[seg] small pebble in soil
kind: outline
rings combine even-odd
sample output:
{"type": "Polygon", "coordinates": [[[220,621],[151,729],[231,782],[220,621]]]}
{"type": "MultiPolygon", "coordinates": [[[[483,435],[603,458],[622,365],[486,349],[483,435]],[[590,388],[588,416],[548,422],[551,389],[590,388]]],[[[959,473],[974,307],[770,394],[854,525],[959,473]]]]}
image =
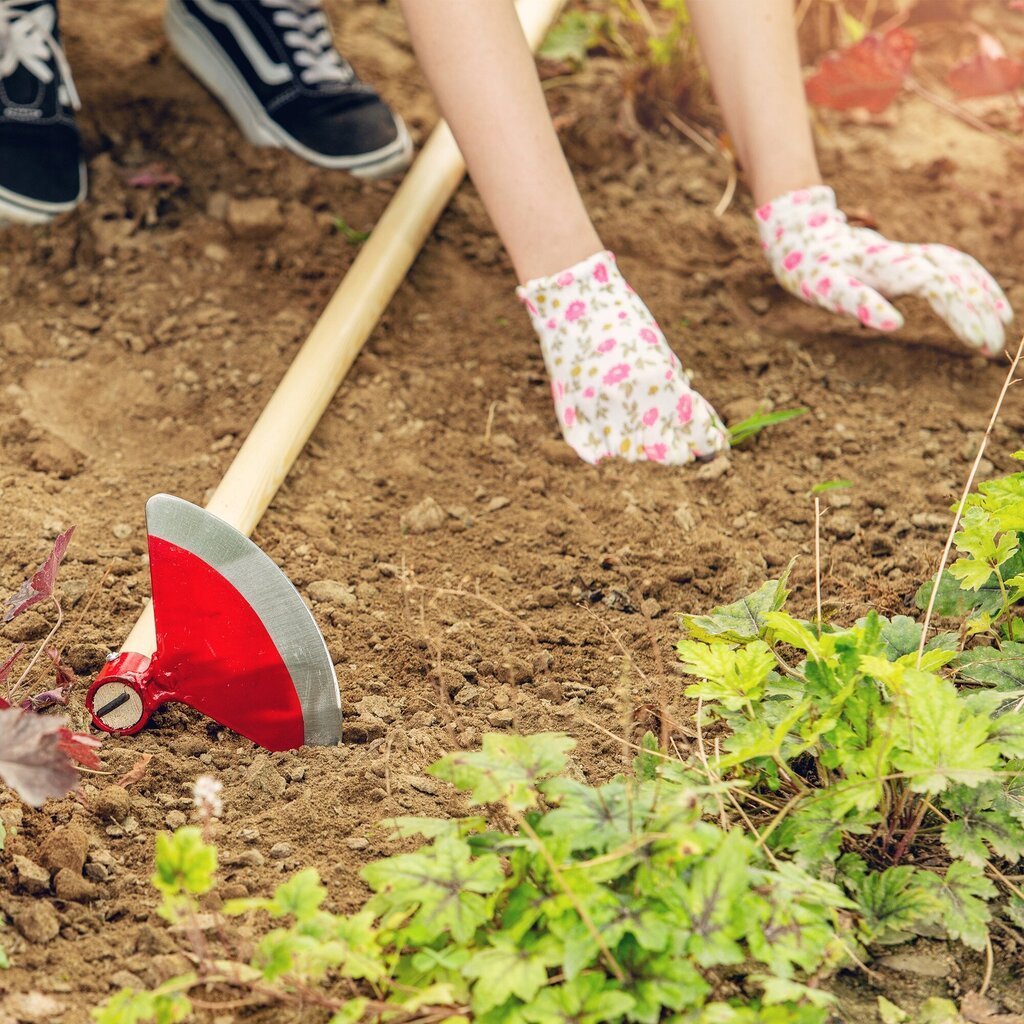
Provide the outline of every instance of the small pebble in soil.
{"type": "Polygon", "coordinates": [[[447,518],[447,514],[434,498],[428,496],[416,505],[402,513],[400,520],[401,530],[410,534],[421,534],[439,529],[443,526],[447,518]]]}
{"type": "Polygon", "coordinates": [[[71,901],[82,902],[89,902],[97,898],[98,892],[97,888],[94,884],[68,868],[64,868],[57,872],[54,881],[54,889],[58,898],[71,901]]]}
{"type": "Polygon", "coordinates": [[[5,997],[4,1009],[12,1013],[13,1017],[4,1016],[1,1020],[13,1020],[25,1024],[43,1024],[59,1018],[65,1012],[65,1005],[50,995],[36,990],[25,993],[13,993],[5,997]]]}
{"type": "Polygon", "coordinates": [[[89,838],[84,830],[75,825],[56,828],[44,841],[41,850],[41,863],[52,871],[67,868],[80,875],[84,866],[89,846],[89,838]]]}
{"type": "Polygon", "coordinates": [[[353,850],[363,850],[369,846],[369,840],[363,837],[350,837],[344,841],[348,847],[353,850]]]}
{"type": "Polygon", "coordinates": [[[515,720],[512,711],[506,709],[493,712],[487,718],[489,724],[496,728],[507,728],[512,726],[515,720]]]}
{"type": "Polygon", "coordinates": [[[555,589],[550,586],[546,586],[539,589],[536,594],[536,600],[539,606],[543,608],[551,608],[557,605],[559,601],[558,595],[555,589]]]}
{"type": "Polygon", "coordinates": [[[124,522],[115,524],[112,528],[112,532],[115,537],[120,540],[125,540],[129,538],[134,531],[133,527],[129,524],[124,522]]]}
{"type": "Polygon", "coordinates": [[[125,788],[117,785],[110,785],[103,790],[92,800],[92,809],[95,815],[102,820],[111,820],[123,823],[130,812],[131,806],[131,800],[129,794],[125,788]]]}
{"type": "Polygon", "coordinates": [[[185,825],[187,821],[186,815],[180,810],[172,810],[166,815],[165,820],[166,825],[172,829],[176,829],[185,825]]]}
{"type": "Polygon", "coordinates": [[[49,871],[24,856],[15,854],[12,858],[12,863],[16,873],[18,885],[30,894],[36,894],[48,892],[50,885],[50,875],[49,871]]]}
{"type": "Polygon", "coordinates": [[[312,581],[306,588],[306,592],[313,601],[331,604],[338,607],[351,607],[357,604],[358,600],[352,587],[334,580],[325,580],[312,581]]]}
{"type": "Polygon", "coordinates": [[[60,924],[58,916],[48,901],[36,901],[23,910],[13,915],[13,922],[16,929],[27,942],[41,944],[49,942],[58,935],[60,924]]]}
{"type": "Polygon", "coordinates": [[[285,842],[278,842],[272,846],[269,852],[270,858],[274,860],[283,860],[289,857],[293,854],[294,850],[293,846],[289,843],[285,842]]]}

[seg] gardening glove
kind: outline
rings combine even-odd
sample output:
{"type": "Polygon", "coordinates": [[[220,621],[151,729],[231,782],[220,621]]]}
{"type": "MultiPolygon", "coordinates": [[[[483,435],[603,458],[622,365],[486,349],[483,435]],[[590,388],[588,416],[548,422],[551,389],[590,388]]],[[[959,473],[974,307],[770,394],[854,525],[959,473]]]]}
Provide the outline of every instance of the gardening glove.
{"type": "Polygon", "coordinates": [[[848,226],[845,214],[837,208],[833,190],[823,185],[788,193],[756,209],[756,218],[763,248],[777,280],[787,290],[811,304],[856,318],[864,325],[885,332],[903,327],[903,317],[883,296],[895,298],[910,294],[924,297],[960,340],[993,358],[1004,348],[1004,328],[1014,315],[999,285],[974,258],[942,244],[911,244],[892,242],[874,230],[848,226]]]}
{"type": "Polygon", "coordinates": [[[584,461],[595,464],[609,457],[680,465],[729,449],[727,433],[710,404],[690,386],[690,382],[649,310],[620,274],[613,254],[606,251],[595,255],[552,277],[533,280],[516,290],[528,311],[539,339],[550,380],[558,420],[565,440],[584,461]]]}

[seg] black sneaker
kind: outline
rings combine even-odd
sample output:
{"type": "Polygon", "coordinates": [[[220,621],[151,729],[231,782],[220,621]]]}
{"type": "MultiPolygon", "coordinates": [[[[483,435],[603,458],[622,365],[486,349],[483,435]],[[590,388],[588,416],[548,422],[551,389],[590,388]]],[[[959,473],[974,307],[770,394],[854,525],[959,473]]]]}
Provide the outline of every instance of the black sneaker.
{"type": "Polygon", "coordinates": [[[85,195],[86,177],[79,136],[73,112],[80,104],[60,41],[55,0],[0,0],[0,220],[32,224],[45,223],[56,215],[73,209],[85,195]]]}
{"type": "Polygon", "coordinates": [[[387,107],[373,89],[359,81],[349,64],[334,47],[330,28],[320,0],[167,0],[165,23],[168,38],[181,60],[225,106],[250,142],[256,145],[284,147],[319,166],[347,170],[360,177],[374,178],[390,176],[408,167],[413,146],[402,120],[387,107]]]}

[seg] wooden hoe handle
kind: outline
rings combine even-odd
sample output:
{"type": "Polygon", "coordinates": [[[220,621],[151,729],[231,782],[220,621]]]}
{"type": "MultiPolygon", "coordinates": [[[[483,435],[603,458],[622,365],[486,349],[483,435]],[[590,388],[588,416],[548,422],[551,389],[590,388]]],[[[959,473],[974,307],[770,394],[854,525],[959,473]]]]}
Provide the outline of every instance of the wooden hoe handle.
{"type": "MultiPolygon", "coordinates": [[[[465,164],[447,123],[440,121],[291,364],[210,499],[207,509],[246,535],[251,534],[280,487],[464,176],[465,164]]],[[[557,15],[564,0],[518,0],[517,10],[531,49],[537,49],[557,15]]],[[[149,656],[155,651],[155,628],[152,605],[148,604],[121,649],[149,656]]]]}

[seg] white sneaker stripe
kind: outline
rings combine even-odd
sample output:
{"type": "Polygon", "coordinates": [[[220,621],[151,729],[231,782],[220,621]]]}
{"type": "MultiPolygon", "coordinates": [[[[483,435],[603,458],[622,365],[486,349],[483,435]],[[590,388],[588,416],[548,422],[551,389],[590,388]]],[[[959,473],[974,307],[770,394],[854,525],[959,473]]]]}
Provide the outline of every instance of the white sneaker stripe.
{"type": "Polygon", "coordinates": [[[230,4],[220,3],[215,0],[193,0],[196,4],[207,16],[225,26],[234,36],[238,44],[260,78],[268,85],[282,85],[292,78],[291,68],[286,64],[273,62],[246,24],[230,4]]]}

